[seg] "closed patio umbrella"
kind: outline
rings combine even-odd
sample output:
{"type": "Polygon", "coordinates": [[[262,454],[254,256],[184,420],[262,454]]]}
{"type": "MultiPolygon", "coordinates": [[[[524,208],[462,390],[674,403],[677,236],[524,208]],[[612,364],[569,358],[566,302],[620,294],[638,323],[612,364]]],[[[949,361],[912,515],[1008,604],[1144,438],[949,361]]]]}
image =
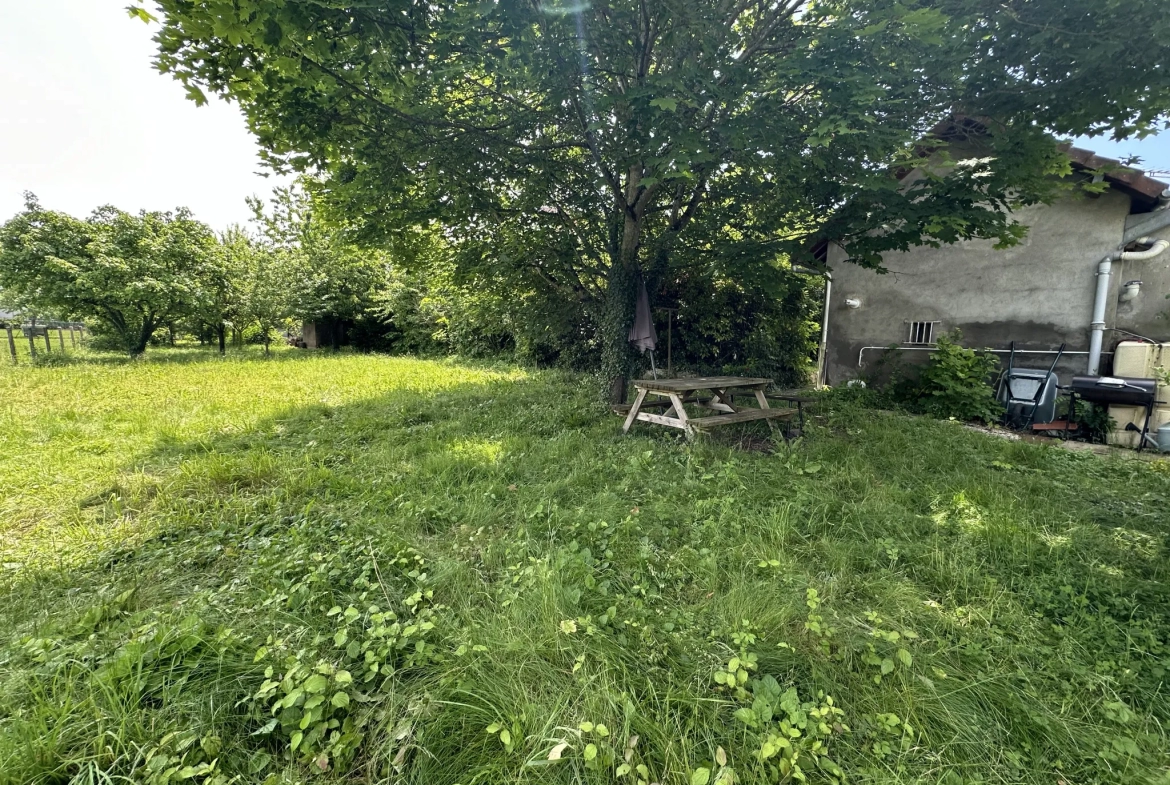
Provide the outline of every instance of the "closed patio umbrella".
{"type": "Polygon", "coordinates": [[[657,378],[653,352],[656,347],[657,337],[651,314],[646,286],[644,279],[639,281],[639,288],[636,305],[635,319],[628,336],[629,342],[644,353],[650,351],[652,368],[655,378],[657,378]]]}

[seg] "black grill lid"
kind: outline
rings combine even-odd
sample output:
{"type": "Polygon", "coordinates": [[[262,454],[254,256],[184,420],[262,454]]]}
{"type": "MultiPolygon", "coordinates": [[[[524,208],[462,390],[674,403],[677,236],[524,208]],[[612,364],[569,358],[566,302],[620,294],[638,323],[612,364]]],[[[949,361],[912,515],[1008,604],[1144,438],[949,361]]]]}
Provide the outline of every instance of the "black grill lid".
{"type": "Polygon", "coordinates": [[[1074,376],[1071,383],[1070,388],[1080,399],[1095,403],[1144,406],[1155,402],[1157,383],[1155,379],[1126,377],[1074,376]]]}

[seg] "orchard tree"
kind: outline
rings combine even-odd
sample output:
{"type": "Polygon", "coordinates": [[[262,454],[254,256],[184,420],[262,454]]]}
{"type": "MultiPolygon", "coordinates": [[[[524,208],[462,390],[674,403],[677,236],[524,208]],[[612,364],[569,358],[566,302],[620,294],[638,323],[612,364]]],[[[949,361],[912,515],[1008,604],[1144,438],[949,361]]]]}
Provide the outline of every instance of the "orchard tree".
{"type": "Polygon", "coordinates": [[[291,293],[290,253],[249,237],[250,241],[248,260],[238,284],[240,296],[239,316],[241,324],[255,326],[259,331],[261,340],[268,355],[272,337],[289,318],[293,305],[291,293]]]}
{"type": "Polygon", "coordinates": [[[83,221],[62,213],[43,209],[33,195],[28,194],[25,210],[0,227],[0,287],[26,308],[95,320],[116,337],[132,357],[142,354],[155,330],[189,314],[202,297],[201,278],[217,253],[214,233],[183,208],[173,213],[142,212],[135,216],[106,205],[83,221]]]}
{"type": "Polygon", "coordinates": [[[210,90],[238,102],[274,167],[317,174],[323,198],[352,230],[373,240],[438,221],[453,239],[479,249],[460,258],[524,273],[594,309],[604,345],[603,362],[615,397],[621,396],[630,354],[625,340],[638,279],[683,264],[732,280],[758,281],[783,275],[784,259],[810,263],[809,248],[821,239],[841,242],[854,262],[878,267],[882,251],[982,237],[1014,244],[1023,234],[1010,209],[1053,197],[1053,175],[1069,171],[1048,133],[1138,135],[1154,130],[1170,104],[1170,66],[1166,60],[1170,21],[1162,0],[614,0],[454,0],[450,2],[329,0],[157,0],[162,14],[157,65],[183,82],[196,103],[210,90]],[[979,117],[989,154],[900,186],[896,175],[946,151],[919,142],[950,112],[979,117]]]}
{"type": "Polygon", "coordinates": [[[250,200],[256,224],[260,227],[270,257],[267,262],[285,285],[285,310],[287,315],[307,320],[359,321],[373,306],[375,293],[385,284],[387,260],[386,254],[377,250],[357,247],[341,232],[336,224],[321,219],[318,200],[302,183],[290,188],[278,188],[268,206],[256,199],[250,200]]]}
{"type": "Polygon", "coordinates": [[[229,324],[235,329],[242,318],[242,295],[241,286],[253,254],[251,239],[243,229],[237,226],[231,226],[218,237],[213,253],[209,253],[199,272],[197,294],[191,310],[191,318],[202,335],[208,327],[216,337],[220,355],[226,354],[226,335],[229,324]]]}

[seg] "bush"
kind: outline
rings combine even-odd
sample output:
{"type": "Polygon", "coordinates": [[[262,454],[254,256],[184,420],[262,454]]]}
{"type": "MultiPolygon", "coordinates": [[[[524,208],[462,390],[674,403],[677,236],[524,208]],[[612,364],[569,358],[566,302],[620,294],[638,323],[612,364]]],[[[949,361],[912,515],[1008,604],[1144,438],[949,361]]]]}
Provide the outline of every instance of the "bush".
{"type": "MultiPolygon", "coordinates": [[[[772,378],[779,386],[800,386],[808,383],[819,334],[820,279],[795,274],[786,276],[769,287],[753,287],[705,275],[683,273],[662,283],[658,300],[678,307],[672,331],[673,366],[688,372],[709,375],[744,375],[772,378]]],[[[666,366],[666,314],[656,313],[659,365],[666,366]]]]}
{"type": "Polygon", "coordinates": [[[910,386],[915,399],[906,403],[922,412],[936,417],[993,422],[999,418],[1002,408],[995,397],[992,381],[999,368],[998,359],[992,355],[965,348],[959,344],[961,334],[957,330],[939,337],[936,351],[931,354],[929,363],[922,371],[917,385],[910,386]]]}

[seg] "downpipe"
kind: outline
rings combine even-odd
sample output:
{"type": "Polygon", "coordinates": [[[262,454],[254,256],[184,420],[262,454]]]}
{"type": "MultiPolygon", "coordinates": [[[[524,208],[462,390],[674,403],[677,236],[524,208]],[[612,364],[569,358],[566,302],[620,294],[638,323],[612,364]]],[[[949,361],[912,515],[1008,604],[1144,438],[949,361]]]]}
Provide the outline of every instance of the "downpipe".
{"type": "Polygon", "coordinates": [[[1105,325],[1105,317],[1110,289],[1113,261],[1145,261],[1158,256],[1170,246],[1170,241],[1144,236],[1135,240],[1135,244],[1150,246],[1146,251],[1130,251],[1118,250],[1105,257],[1097,264],[1097,283],[1092,317],[1087,374],[1091,376],[1099,375],[1105,325]]]}

